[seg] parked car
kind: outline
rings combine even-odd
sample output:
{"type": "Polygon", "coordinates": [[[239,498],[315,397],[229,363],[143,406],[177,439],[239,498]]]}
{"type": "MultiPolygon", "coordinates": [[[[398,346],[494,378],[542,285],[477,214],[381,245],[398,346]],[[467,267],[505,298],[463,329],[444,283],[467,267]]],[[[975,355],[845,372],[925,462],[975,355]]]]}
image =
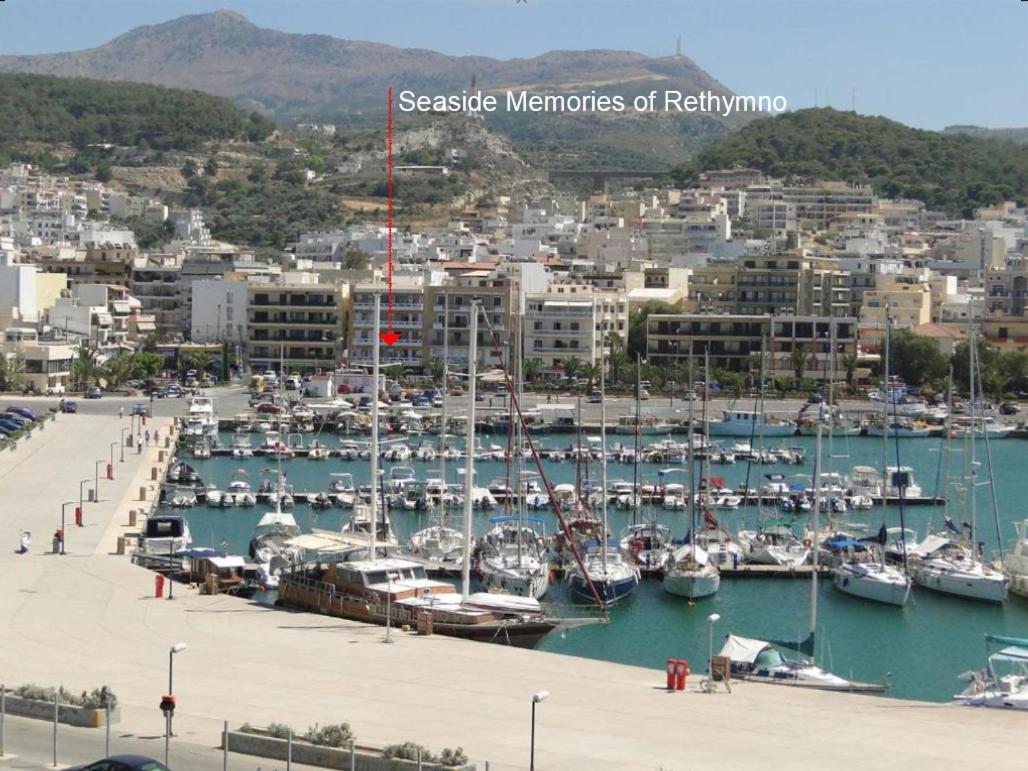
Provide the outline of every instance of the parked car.
{"type": "Polygon", "coordinates": [[[1011,402],[1003,402],[999,408],[999,412],[1003,415],[1014,415],[1020,413],[1021,409],[1018,404],[1011,402]]]}
{"type": "Polygon", "coordinates": [[[2,418],[0,418],[0,428],[5,429],[7,433],[13,433],[19,431],[22,427],[13,421],[2,418]]]}
{"type": "Polygon", "coordinates": [[[420,396],[415,398],[412,404],[414,408],[428,408],[432,407],[432,401],[424,396],[420,396]]]}
{"type": "Polygon", "coordinates": [[[601,395],[598,389],[594,389],[587,398],[587,403],[601,403],[602,399],[601,395]]]}
{"type": "Polygon", "coordinates": [[[31,424],[32,421],[24,416],[14,412],[4,412],[2,417],[5,421],[12,422],[21,427],[31,424]]]}
{"type": "Polygon", "coordinates": [[[344,395],[352,393],[353,389],[351,385],[347,383],[340,383],[337,388],[337,394],[344,395]]]}
{"type": "Polygon", "coordinates": [[[270,402],[262,402],[257,407],[257,413],[276,414],[280,413],[283,410],[280,406],[270,402]]]}
{"type": "Polygon", "coordinates": [[[124,754],[122,755],[115,755],[87,764],[73,767],[67,771],[171,771],[168,767],[159,761],[145,756],[124,754]]]}
{"type": "Polygon", "coordinates": [[[30,420],[34,420],[38,419],[38,415],[35,411],[23,406],[10,406],[5,409],[5,412],[17,414],[30,420]]]}
{"type": "Polygon", "coordinates": [[[60,411],[64,413],[77,413],[77,402],[73,401],[66,400],[62,400],[60,407],[60,411]]]}
{"type": "Polygon", "coordinates": [[[85,394],[85,398],[90,399],[97,399],[102,398],[102,391],[97,385],[92,387],[88,388],[85,394]]]}
{"type": "Polygon", "coordinates": [[[49,386],[46,390],[47,395],[59,395],[65,393],[66,389],[63,384],[56,384],[52,386],[49,386]]]}

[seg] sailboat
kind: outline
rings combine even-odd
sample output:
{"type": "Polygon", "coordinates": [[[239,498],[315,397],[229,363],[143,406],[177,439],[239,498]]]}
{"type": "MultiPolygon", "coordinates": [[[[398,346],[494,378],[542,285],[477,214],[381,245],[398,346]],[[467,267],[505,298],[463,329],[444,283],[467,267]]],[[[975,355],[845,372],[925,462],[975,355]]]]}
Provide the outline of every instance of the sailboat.
{"type": "MultiPolygon", "coordinates": [[[[976,456],[975,431],[969,433],[970,478],[968,488],[971,516],[969,545],[942,542],[944,551],[940,556],[930,556],[910,563],[910,574],[918,585],[939,592],[976,600],[1001,603],[1006,600],[1007,578],[1003,571],[981,560],[975,540],[977,532],[977,495],[979,463],[976,456]]],[[[970,418],[973,427],[976,387],[977,347],[973,325],[969,335],[970,418]]]]}
{"type": "MultiPolygon", "coordinates": [[[[416,623],[421,630],[463,638],[530,647],[562,623],[545,614],[535,598],[470,592],[471,488],[473,476],[470,459],[465,474],[464,542],[460,594],[450,583],[428,579],[423,565],[407,559],[377,557],[377,527],[370,527],[367,533],[369,559],[303,566],[283,575],[280,581],[278,601],[284,605],[369,623],[401,625],[416,623]]],[[[479,306],[475,301],[470,320],[468,457],[473,458],[474,436],[475,352],[479,306]]],[[[376,294],[374,314],[373,378],[376,385],[380,382],[379,337],[381,314],[381,296],[376,294]]],[[[373,431],[370,463],[373,490],[379,488],[379,431],[373,431]]],[[[377,522],[378,494],[372,494],[369,521],[377,522]]],[[[378,399],[372,399],[372,424],[378,426],[378,399]]]]}
{"type": "Polygon", "coordinates": [[[604,606],[611,605],[628,596],[633,592],[640,580],[639,568],[624,558],[616,542],[612,542],[605,536],[608,532],[607,458],[605,384],[606,357],[603,357],[600,369],[600,409],[601,415],[600,432],[602,452],[601,467],[601,489],[605,493],[601,496],[602,528],[603,537],[586,543],[583,558],[568,574],[568,581],[573,594],[588,601],[598,600],[604,606]]]}
{"type": "MultiPolygon", "coordinates": [[[[720,584],[720,572],[705,550],[697,544],[698,528],[696,495],[690,494],[690,530],[689,543],[676,550],[671,557],[670,564],[663,577],[663,589],[673,595],[686,597],[691,600],[712,595],[718,591],[720,584]]],[[[687,484],[691,494],[694,487],[694,444],[691,440],[693,420],[693,403],[690,399],[688,411],[689,438],[687,450],[687,484]]],[[[692,361],[690,357],[689,390],[693,390],[692,361]]]]}
{"type": "MultiPolygon", "coordinates": [[[[833,585],[843,593],[869,600],[891,605],[904,606],[910,598],[911,580],[905,571],[886,563],[885,550],[888,539],[888,531],[884,522],[877,543],[877,560],[858,559],[859,552],[852,552],[850,558],[838,565],[833,572],[833,585]]],[[[897,465],[892,475],[899,492],[900,536],[905,537],[904,502],[907,476],[902,475],[899,460],[900,443],[896,441],[897,465]]],[[[886,323],[883,383],[883,393],[888,393],[890,354],[891,317],[887,317],[886,323]]],[[[907,550],[904,543],[901,551],[904,567],[906,567],[907,550]]],[[[883,456],[888,457],[888,437],[883,442],[883,456]]],[[[883,406],[883,423],[887,418],[888,406],[883,406]]],[[[888,405],[890,400],[885,400],[882,405],[888,405]]],[[[891,467],[886,467],[887,475],[891,467]]]]}
{"type": "Polygon", "coordinates": [[[1010,551],[1003,558],[1003,568],[1009,580],[1008,591],[1028,599],[1028,518],[1014,524],[1016,535],[1016,540],[1010,551]]]}
{"type": "MultiPolygon", "coordinates": [[[[823,670],[812,659],[789,660],[784,658],[771,642],[740,637],[729,634],[719,655],[730,659],[733,676],[752,681],[825,690],[873,693],[887,690],[885,685],[848,680],[823,670]]],[[[812,550],[809,632],[806,638],[797,642],[782,642],[781,645],[813,657],[817,624],[817,609],[819,549],[816,545],[812,550]]],[[[816,423],[815,461],[812,479],[819,479],[824,420],[818,419],[816,423]]],[[[811,509],[811,533],[819,533],[820,486],[814,485],[814,503],[811,509]]]]}
{"type": "MultiPolygon", "coordinates": [[[[549,570],[542,519],[525,517],[526,495],[522,421],[517,418],[512,400],[508,417],[508,446],[506,454],[508,475],[512,465],[518,474],[517,514],[489,519],[493,527],[480,541],[478,566],[485,586],[492,591],[542,599],[549,587],[549,570]]],[[[519,404],[523,396],[522,351],[521,314],[519,302],[518,312],[514,314],[513,363],[514,378],[513,389],[519,404]]],[[[509,512],[512,501],[509,495],[505,498],[505,506],[509,512]]]]}

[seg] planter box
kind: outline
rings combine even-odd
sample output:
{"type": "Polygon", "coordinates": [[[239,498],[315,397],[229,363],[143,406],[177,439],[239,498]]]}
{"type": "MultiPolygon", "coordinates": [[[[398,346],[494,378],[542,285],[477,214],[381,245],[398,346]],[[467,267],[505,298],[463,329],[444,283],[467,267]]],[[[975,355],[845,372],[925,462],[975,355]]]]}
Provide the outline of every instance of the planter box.
{"type": "MultiPolygon", "coordinates": [[[[58,722],[78,727],[99,728],[105,726],[105,710],[79,707],[59,703],[58,710],[58,722]]],[[[54,713],[53,702],[30,700],[8,694],[5,697],[5,708],[6,712],[20,716],[52,721],[54,713]]],[[[111,725],[120,722],[120,709],[116,707],[110,711],[111,725]]]]}
{"type": "MultiPolygon", "coordinates": [[[[352,768],[356,771],[415,771],[419,768],[417,762],[398,759],[386,758],[374,748],[357,745],[353,754],[354,763],[351,767],[351,750],[325,747],[294,740],[292,744],[291,760],[297,763],[347,771],[352,768]]],[[[222,748],[228,741],[228,751],[285,761],[287,755],[287,740],[251,733],[229,731],[222,739],[222,748]]],[[[425,771],[476,771],[476,766],[471,763],[457,768],[428,763],[422,763],[421,768],[425,771]]]]}

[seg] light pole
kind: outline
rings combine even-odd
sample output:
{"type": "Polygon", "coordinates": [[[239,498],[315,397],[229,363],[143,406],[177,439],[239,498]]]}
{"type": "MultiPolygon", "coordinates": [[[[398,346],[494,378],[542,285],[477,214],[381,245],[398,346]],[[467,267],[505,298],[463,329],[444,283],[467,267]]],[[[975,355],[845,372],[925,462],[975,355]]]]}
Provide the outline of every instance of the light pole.
{"type": "MultiPolygon", "coordinates": [[[[391,636],[391,607],[392,581],[400,577],[397,573],[387,572],[387,611],[385,643],[392,643],[391,636]]],[[[373,522],[372,527],[377,526],[373,522]]]]}
{"type": "Polygon", "coordinates": [[[707,619],[709,631],[708,648],[708,677],[712,678],[712,663],[713,633],[713,629],[716,622],[720,620],[720,614],[714,613],[709,615],[707,619]]]}
{"type": "Polygon", "coordinates": [[[116,440],[110,443],[110,461],[109,468],[110,470],[109,479],[112,480],[114,479],[114,448],[118,445],[118,441],[116,440]]]}
{"type": "MultiPolygon", "coordinates": [[[[169,650],[168,691],[168,696],[173,698],[173,664],[175,655],[187,649],[187,644],[182,641],[171,646],[169,650]]],[[[173,709],[170,709],[165,712],[166,716],[165,757],[165,765],[167,765],[169,752],[169,743],[172,732],[172,721],[173,709]]]]}
{"type": "Polygon", "coordinates": [[[88,483],[90,481],[88,478],[80,481],[79,509],[80,514],[80,518],[78,523],[81,527],[81,521],[84,516],[84,500],[83,485],[88,483]]]}
{"type": "Polygon", "coordinates": [[[61,512],[60,551],[60,555],[65,555],[65,534],[66,512],[66,507],[70,505],[74,505],[76,501],[67,501],[62,503],[61,508],[61,512]]]}
{"type": "Polygon", "coordinates": [[[531,718],[531,732],[530,755],[530,771],[534,771],[535,767],[534,762],[535,740],[536,705],[549,697],[549,691],[542,690],[534,693],[532,697],[531,718]]]}
{"type": "Polygon", "coordinates": [[[99,502],[99,467],[106,462],[102,459],[100,459],[95,462],[94,477],[94,502],[99,502]]]}
{"type": "Polygon", "coordinates": [[[121,429],[121,441],[120,460],[119,462],[124,463],[124,451],[125,445],[126,433],[131,431],[131,427],[126,427],[121,429]]]}

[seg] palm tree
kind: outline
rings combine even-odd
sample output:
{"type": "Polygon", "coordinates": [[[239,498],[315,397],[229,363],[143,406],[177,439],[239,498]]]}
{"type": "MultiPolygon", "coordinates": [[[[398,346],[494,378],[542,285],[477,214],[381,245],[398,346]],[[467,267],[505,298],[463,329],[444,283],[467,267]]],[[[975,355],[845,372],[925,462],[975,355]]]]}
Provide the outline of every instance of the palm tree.
{"type": "Polygon", "coordinates": [[[791,354],[790,359],[796,381],[802,380],[809,361],[809,355],[804,344],[801,343],[796,345],[791,354]]]}
{"type": "Polygon", "coordinates": [[[87,347],[80,347],[78,353],[77,359],[73,362],[72,369],[72,373],[76,383],[80,386],[85,386],[91,381],[98,381],[101,374],[101,368],[97,360],[97,352],[87,347]]]}
{"type": "Polygon", "coordinates": [[[565,376],[569,380],[573,380],[580,371],[583,364],[581,360],[572,356],[570,356],[560,360],[560,364],[565,376]]]}
{"type": "Polygon", "coordinates": [[[611,351],[609,362],[609,366],[608,371],[611,382],[617,382],[621,381],[630,363],[628,355],[622,350],[611,351]]]}
{"type": "Polygon", "coordinates": [[[522,366],[524,379],[528,382],[532,382],[538,379],[541,375],[544,368],[544,364],[542,360],[538,358],[529,358],[524,360],[522,366]]]}
{"type": "Polygon", "coordinates": [[[584,364],[579,371],[579,376],[585,378],[587,382],[587,390],[591,391],[594,385],[600,378],[600,364],[584,364]]]}
{"type": "Polygon", "coordinates": [[[131,355],[124,353],[109,360],[102,368],[102,373],[109,381],[113,386],[117,386],[129,379],[133,368],[133,361],[131,355]]]}
{"type": "Polygon", "coordinates": [[[442,358],[434,357],[429,361],[427,369],[434,384],[438,385],[442,382],[445,372],[445,363],[442,358]]]}
{"type": "Polygon", "coordinates": [[[841,358],[840,362],[844,368],[846,373],[845,377],[847,385],[852,386],[855,376],[855,371],[859,363],[859,356],[854,352],[844,354],[841,358]]]}

